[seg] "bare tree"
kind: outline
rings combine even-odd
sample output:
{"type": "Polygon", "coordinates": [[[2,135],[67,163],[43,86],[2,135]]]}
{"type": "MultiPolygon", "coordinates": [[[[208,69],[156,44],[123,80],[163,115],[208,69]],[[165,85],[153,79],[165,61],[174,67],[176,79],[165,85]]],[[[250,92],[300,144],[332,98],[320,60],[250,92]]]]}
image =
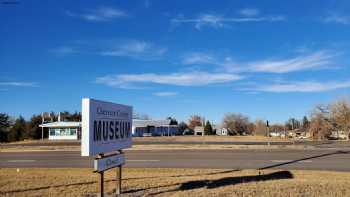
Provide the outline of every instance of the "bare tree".
{"type": "Polygon", "coordinates": [[[333,121],[336,131],[341,131],[345,132],[346,135],[349,136],[350,126],[350,102],[344,99],[332,103],[329,107],[330,109],[330,116],[332,121],[333,121]]]}
{"type": "Polygon", "coordinates": [[[193,130],[195,130],[193,129],[197,126],[204,126],[203,122],[203,118],[198,115],[192,115],[189,120],[189,122],[188,127],[193,130]]]}
{"type": "Polygon", "coordinates": [[[232,135],[242,135],[247,133],[249,125],[249,118],[243,115],[238,113],[239,114],[231,113],[226,113],[223,120],[223,126],[228,129],[229,134],[232,135]]]}
{"type": "Polygon", "coordinates": [[[280,124],[274,124],[270,126],[270,131],[279,132],[284,131],[285,127],[284,125],[280,124]]]}
{"type": "Polygon", "coordinates": [[[255,129],[255,124],[251,122],[249,122],[247,129],[247,134],[250,135],[254,135],[255,129]]]}
{"type": "Polygon", "coordinates": [[[291,118],[286,122],[285,127],[289,130],[300,129],[301,127],[301,125],[300,121],[294,118],[291,118]]]}
{"type": "Polygon", "coordinates": [[[307,116],[304,116],[302,120],[302,127],[304,130],[308,130],[310,125],[310,121],[308,120],[307,116]]]}
{"type": "Polygon", "coordinates": [[[264,136],[266,135],[266,131],[267,129],[266,124],[264,120],[257,119],[255,122],[255,127],[254,134],[257,135],[264,136]]]}
{"type": "Polygon", "coordinates": [[[313,138],[318,140],[322,140],[326,138],[330,135],[331,135],[331,131],[333,130],[333,125],[330,118],[329,106],[319,105],[317,106],[316,106],[311,115],[310,129],[313,138]]]}

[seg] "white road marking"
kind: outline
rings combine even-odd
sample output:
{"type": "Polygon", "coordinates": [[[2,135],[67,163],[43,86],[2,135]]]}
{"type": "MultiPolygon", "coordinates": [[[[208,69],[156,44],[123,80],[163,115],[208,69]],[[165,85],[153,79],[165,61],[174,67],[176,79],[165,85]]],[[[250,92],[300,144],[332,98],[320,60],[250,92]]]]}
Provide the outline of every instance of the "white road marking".
{"type": "Polygon", "coordinates": [[[30,162],[34,162],[37,160],[9,160],[6,162],[15,163],[19,163],[30,162]]]}
{"type": "MultiPolygon", "coordinates": [[[[292,162],[295,160],[271,160],[271,162],[278,163],[283,163],[292,162]]],[[[311,160],[304,160],[295,162],[296,163],[310,163],[313,161],[311,160]]]]}
{"type": "Polygon", "coordinates": [[[158,162],[161,160],[128,160],[126,161],[133,162],[158,162]]]}

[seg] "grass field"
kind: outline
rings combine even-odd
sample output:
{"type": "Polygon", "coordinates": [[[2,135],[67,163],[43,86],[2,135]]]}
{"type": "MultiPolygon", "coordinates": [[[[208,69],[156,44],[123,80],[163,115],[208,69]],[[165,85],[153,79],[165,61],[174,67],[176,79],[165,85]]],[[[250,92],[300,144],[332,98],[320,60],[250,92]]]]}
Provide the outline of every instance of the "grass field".
{"type": "MultiPolygon", "coordinates": [[[[287,145],[268,145],[268,142],[284,141],[288,141],[288,139],[274,138],[269,138],[262,136],[171,136],[167,137],[167,136],[162,137],[133,137],[134,144],[131,150],[145,150],[184,149],[259,149],[263,148],[265,149],[288,148],[297,149],[304,148],[312,148],[311,146],[307,146],[287,145]],[[207,144],[207,142],[244,142],[267,142],[263,145],[225,145],[215,144],[217,145],[207,144]],[[186,144],[186,142],[201,142],[201,144],[186,144]],[[152,144],[152,142],[161,142],[165,144],[152,144]],[[167,142],[176,142],[180,144],[167,144],[167,142]],[[147,144],[136,144],[144,142],[147,144]]],[[[59,140],[55,141],[43,140],[45,141],[37,140],[24,140],[26,141],[14,142],[9,144],[13,146],[0,146],[0,152],[39,151],[80,151],[80,141],[59,140]],[[31,146],[26,146],[26,144],[31,144],[31,146]]]]}
{"type": "MultiPolygon", "coordinates": [[[[252,170],[241,171],[229,170],[191,169],[129,169],[123,169],[123,196],[235,196],[332,196],[350,196],[350,173],[346,172],[304,171],[285,171],[271,170],[261,171],[260,176],[258,171],[252,170]]],[[[18,169],[13,168],[11,169],[0,169],[0,196],[92,196],[96,195],[97,189],[97,174],[92,173],[91,169],[18,169]]],[[[111,170],[106,173],[106,193],[112,194],[115,183],[115,170],[111,170]]]]}

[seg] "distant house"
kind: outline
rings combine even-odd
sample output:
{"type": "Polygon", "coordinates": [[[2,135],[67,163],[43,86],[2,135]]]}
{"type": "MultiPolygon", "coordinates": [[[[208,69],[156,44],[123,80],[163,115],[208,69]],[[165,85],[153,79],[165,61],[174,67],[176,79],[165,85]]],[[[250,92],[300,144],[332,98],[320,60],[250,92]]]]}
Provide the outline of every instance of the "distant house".
{"type": "Polygon", "coordinates": [[[212,126],[213,130],[214,132],[215,130],[216,135],[223,136],[227,136],[228,134],[228,129],[223,127],[222,125],[218,124],[219,125],[214,125],[212,126]]]}
{"type": "Polygon", "coordinates": [[[205,135],[204,131],[204,127],[202,126],[195,126],[194,131],[194,135],[199,135],[204,136],[205,135]]]}
{"type": "Polygon", "coordinates": [[[282,132],[275,131],[271,131],[270,133],[269,131],[269,136],[272,137],[281,137],[282,136],[282,132]]]}
{"type": "Polygon", "coordinates": [[[349,137],[346,132],[339,130],[341,131],[332,131],[330,137],[329,135],[328,139],[337,140],[348,140],[349,138],[349,137]]]}
{"type": "Polygon", "coordinates": [[[151,136],[170,136],[177,135],[178,131],[178,125],[171,125],[171,120],[168,119],[164,120],[145,120],[135,119],[133,120],[132,129],[132,135],[136,137],[151,136]]]}
{"type": "Polygon", "coordinates": [[[217,128],[216,131],[216,135],[225,136],[229,135],[228,134],[228,129],[226,128],[217,128]]]}
{"type": "Polygon", "coordinates": [[[309,132],[305,129],[293,129],[295,130],[286,131],[288,137],[291,138],[305,139],[311,137],[309,132]]]}
{"type": "Polygon", "coordinates": [[[81,139],[81,123],[79,122],[70,122],[59,121],[55,122],[52,122],[46,123],[39,125],[39,127],[46,128],[50,129],[49,130],[48,140],[76,140],[81,139]]]}
{"type": "Polygon", "coordinates": [[[182,135],[194,135],[194,131],[188,128],[187,128],[183,131],[182,135]]]}

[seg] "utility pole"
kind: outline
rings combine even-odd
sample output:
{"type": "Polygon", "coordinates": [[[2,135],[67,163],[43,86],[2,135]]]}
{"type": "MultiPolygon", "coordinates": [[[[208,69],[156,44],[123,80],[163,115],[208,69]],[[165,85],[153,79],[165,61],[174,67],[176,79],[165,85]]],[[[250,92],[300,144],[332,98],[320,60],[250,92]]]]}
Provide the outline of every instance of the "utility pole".
{"type": "Polygon", "coordinates": [[[266,124],[266,136],[269,137],[269,121],[267,119],[266,124]]]}
{"type": "MultiPolygon", "coordinates": [[[[42,132],[41,133],[41,140],[43,140],[44,127],[42,126],[41,128],[42,132]]],[[[44,116],[43,112],[41,113],[42,119],[42,125],[44,124],[44,116]]]]}

